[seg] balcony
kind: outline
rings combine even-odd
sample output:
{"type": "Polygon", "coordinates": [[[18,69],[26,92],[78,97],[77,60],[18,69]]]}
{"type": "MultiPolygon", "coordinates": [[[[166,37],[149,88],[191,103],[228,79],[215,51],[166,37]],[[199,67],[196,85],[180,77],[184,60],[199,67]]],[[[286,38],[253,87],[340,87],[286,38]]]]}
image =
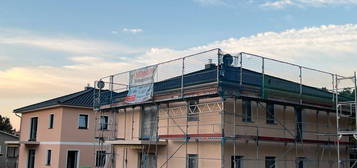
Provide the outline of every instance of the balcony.
{"type": "Polygon", "coordinates": [[[157,141],[141,140],[115,140],[111,141],[105,141],[109,144],[120,147],[124,148],[137,149],[145,149],[147,146],[152,145],[165,146],[167,145],[167,141],[157,141]]]}

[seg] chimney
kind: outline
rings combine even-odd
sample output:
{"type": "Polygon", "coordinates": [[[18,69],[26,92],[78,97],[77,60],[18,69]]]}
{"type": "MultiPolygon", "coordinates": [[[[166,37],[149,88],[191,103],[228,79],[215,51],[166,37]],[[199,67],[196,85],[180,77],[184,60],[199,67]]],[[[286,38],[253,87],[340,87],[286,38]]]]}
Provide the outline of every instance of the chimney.
{"type": "Polygon", "coordinates": [[[216,68],[216,66],[212,61],[212,59],[208,59],[208,64],[205,64],[205,69],[211,69],[216,68]]]}
{"type": "Polygon", "coordinates": [[[88,82],[87,85],[84,89],[85,90],[92,89],[92,88],[88,82]]]}

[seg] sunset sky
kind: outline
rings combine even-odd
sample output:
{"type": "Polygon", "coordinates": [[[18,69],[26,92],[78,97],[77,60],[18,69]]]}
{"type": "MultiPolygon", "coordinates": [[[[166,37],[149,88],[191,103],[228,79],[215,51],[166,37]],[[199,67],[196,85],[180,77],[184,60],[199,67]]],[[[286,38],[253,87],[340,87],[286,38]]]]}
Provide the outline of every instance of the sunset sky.
{"type": "Polygon", "coordinates": [[[0,6],[0,115],[9,116],[14,126],[19,129],[19,118],[12,114],[12,110],[21,107],[83,89],[88,83],[92,85],[99,77],[158,62],[213,48],[221,48],[226,52],[236,53],[243,51],[254,53],[332,72],[351,76],[357,68],[357,0],[191,0],[123,1],[108,0],[104,1],[66,1],[30,0],[28,1],[3,1],[0,6]]]}

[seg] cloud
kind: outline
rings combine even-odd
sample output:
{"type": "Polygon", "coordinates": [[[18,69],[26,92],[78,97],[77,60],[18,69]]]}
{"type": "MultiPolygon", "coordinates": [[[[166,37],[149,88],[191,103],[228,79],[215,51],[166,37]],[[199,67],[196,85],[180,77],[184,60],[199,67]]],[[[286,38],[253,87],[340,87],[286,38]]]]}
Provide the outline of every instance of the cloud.
{"type": "Polygon", "coordinates": [[[226,2],[223,0],[193,0],[193,1],[202,5],[226,5],[226,2]]]}
{"type": "Polygon", "coordinates": [[[339,73],[350,73],[357,68],[349,62],[357,62],[357,57],[355,57],[357,41],[357,25],[353,24],[348,24],[346,25],[324,25],[317,27],[306,27],[302,29],[291,29],[281,32],[266,32],[247,37],[238,38],[231,38],[221,41],[212,42],[206,45],[194,47],[185,50],[159,49],[152,49],[145,54],[145,58],[157,58],[163,55],[167,57],[170,55],[174,58],[180,55],[185,55],[214,48],[220,48],[229,53],[250,52],[277,59],[298,63],[305,65],[319,68],[339,73]],[[340,68],[342,67],[349,67],[347,68],[340,68]],[[315,62],[317,60],[320,62],[315,62]]]}
{"type": "Polygon", "coordinates": [[[122,31],[124,32],[128,32],[133,34],[137,34],[138,33],[143,32],[143,30],[139,28],[130,29],[128,28],[123,28],[122,31]]]}
{"type": "Polygon", "coordinates": [[[275,8],[280,9],[291,6],[300,7],[324,7],[332,5],[357,5],[357,0],[276,0],[272,1],[266,2],[260,5],[265,8],[275,8]]]}
{"type": "MultiPolygon", "coordinates": [[[[0,102],[0,111],[9,113],[13,109],[40,101],[80,90],[88,83],[93,84],[93,81],[108,75],[126,71],[143,66],[177,58],[187,55],[215,48],[220,48],[226,53],[236,54],[243,51],[304,65],[310,67],[324,70],[346,75],[351,75],[356,68],[357,57],[355,55],[357,52],[357,24],[348,24],[346,25],[324,25],[317,27],[308,27],[301,29],[291,29],[281,32],[264,32],[247,37],[237,38],[231,38],[181,50],[177,50],[169,48],[154,48],[148,49],[134,59],[125,57],[115,60],[105,57],[106,50],[118,54],[122,52],[131,52],[136,48],[128,48],[129,51],[113,50],[111,47],[107,48],[105,46],[94,54],[66,49],[71,52],[69,59],[74,63],[70,65],[52,66],[16,66],[0,70],[0,102]]],[[[185,59],[185,74],[203,68],[208,59],[217,59],[217,52],[216,51],[185,59]]],[[[159,79],[163,79],[168,76],[181,75],[182,60],[177,60],[163,65],[159,65],[159,79]]],[[[304,72],[304,82],[316,83],[322,81],[329,85],[330,76],[324,76],[318,73],[314,76],[309,73],[304,72]]],[[[298,70],[288,66],[283,66],[279,64],[268,64],[267,60],[267,70],[278,72],[278,75],[283,75],[294,69],[297,74],[298,70]]],[[[248,61],[244,61],[244,67],[254,67],[259,70],[260,66],[259,61],[247,57],[248,61]]],[[[64,40],[63,47],[74,43],[64,40]]],[[[47,39],[47,37],[41,37],[37,36],[38,39],[47,39]]],[[[23,45],[23,43],[13,43],[13,45],[23,45]]],[[[53,46],[43,47],[41,44],[41,48],[47,49],[53,46]]],[[[124,77],[117,80],[128,80],[124,77]]],[[[94,40],[87,40],[90,42],[99,42],[94,40]]],[[[29,46],[38,47],[35,44],[29,46]]],[[[112,43],[103,41],[103,43],[112,43]]]]}
{"type": "Polygon", "coordinates": [[[110,32],[113,34],[118,34],[119,32],[114,30],[110,32]]]}
{"type": "Polygon", "coordinates": [[[125,45],[113,42],[104,41],[87,39],[78,38],[66,36],[52,36],[40,35],[33,32],[15,29],[0,29],[0,44],[17,45],[22,45],[35,47],[50,50],[60,51],[72,53],[77,54],[84,54],[113,53],[122,52],[126,54],[130,54],[142,52],[142,49],[135,48],[135,49],[125,45]]]}
{"type": "Polygon", "coordinates": [[[291,1],[293,0],[279,0],[277,1],[267,2],[261,5],[263,7],[279,8],[283,8],[287,6],[295,5],[296,4],[291,1]]]}
{"type": "MultiPolygon", "coordinates": [[[[100,55],[81,55],[70,57],[73,65],[53,66],[28,66],[14,67],[3,70],[0,70],[0,80],[5,82],[0,82],[0,90],[2,99],[9,96],[19,96],[19,94],[25,94],[32,95],[49,93],[52,96],[54,92],[59,93],[63,90],[71,90],[74,88],[80,88],[87,83],[91,83],[100,77],[146,65],[158,63],[162,61],[178,58],[187,55],[215,48],[221,48],[224,52],[231,53],[248,52],[283,60],[310,66],[318,67],[322,66],[325,70],[335,71],[343,73],[352,72],[354,67],[352,62],[357,62],[355,55],[357,52],[357,25],[351,24],[346,25],[326,25],[318,27],[308,27],[301,29],[292,29],[281,32],[266,32],[247,37],[238,38],[232,38],[182,50],[176,50],[168,48],[152,48],[145,51],[142,55],[132,59],[128,58],[119,60],[110,60],[100,55]],[[334,66],[323,66],[325,64],[334,66]],[[320,60],[316,62],[310,60],[320,60]]],[[[214,58],[217,52],[212,52],[195,58],[199,58],[202,64],[208,62],[208,58],[214,58]]],[[[197,66],[190,62],[191,58],[186,60],[188,68],[197,66]]],[[[177,60],[178,66],[181,62],[177,60]]],[[[203,66],[199,65],[200,69],[203,66]]]]}

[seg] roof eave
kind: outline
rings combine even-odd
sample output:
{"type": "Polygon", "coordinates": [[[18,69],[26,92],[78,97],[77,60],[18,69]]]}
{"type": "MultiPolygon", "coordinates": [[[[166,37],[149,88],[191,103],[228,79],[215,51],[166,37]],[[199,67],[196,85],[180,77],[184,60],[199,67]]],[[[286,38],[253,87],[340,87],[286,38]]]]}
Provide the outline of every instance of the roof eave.
{"type": "Polygon", "coordinates": [[[88,109],[92,109],[92,107],[84,106],[67,105],[65,104],[55,104],[57,105],[48,106],[40,108],[28,110],[15,110],[12,112],[17,113],[22,113],[33,112],[43,110],[54,108],[63,107],[81,108],[88,109]]]}

